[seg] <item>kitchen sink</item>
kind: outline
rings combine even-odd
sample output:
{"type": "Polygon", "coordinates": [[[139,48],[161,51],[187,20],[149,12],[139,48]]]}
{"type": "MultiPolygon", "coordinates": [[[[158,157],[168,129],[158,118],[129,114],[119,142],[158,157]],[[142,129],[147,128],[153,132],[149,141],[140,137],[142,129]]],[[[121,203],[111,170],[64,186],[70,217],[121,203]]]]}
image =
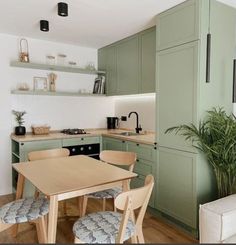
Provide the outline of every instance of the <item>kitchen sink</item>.
{"type": "Polygon", "coordinates": [[[134,136],[143,135],[143,133],[139,133],[139,134],[135,132],[123,132],[119,133],[112,133],[115,134],[123,136],[134,136]]]}

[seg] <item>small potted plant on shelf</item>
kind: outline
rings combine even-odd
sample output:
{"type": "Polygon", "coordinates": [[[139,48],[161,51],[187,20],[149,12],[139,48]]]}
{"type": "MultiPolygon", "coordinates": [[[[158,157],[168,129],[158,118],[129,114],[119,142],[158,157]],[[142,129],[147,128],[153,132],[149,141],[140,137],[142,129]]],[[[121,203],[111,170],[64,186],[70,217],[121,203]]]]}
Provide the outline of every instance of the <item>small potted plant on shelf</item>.
{"type": "Polygon", "coordinates": [[[24,122],[23,116],[27,113],[24,111],[18,111],[12,110],[13,115],[15,115],[15,119],[18,125],[19,126],[15,127],[15,135],[25,135],[26,131],[26,128],[23,126],[21,126],[25,123],[24,122]]]}
{"type": "Polygon", "coordinates": [[[166,130],[166,133],[173,132],[178,133],[183,136],[186,140],[190,140],[193,142],[193,146],[202,152],[203,152],[208,162],[213,168],[215,175],[217,183],[218,193],[218,197],[221,198],[231,194],[235,193],[236,181],[236,119],[233,114],[227,115],[225,111],[221,108],[217,109],[213,107],[213,110],[208,111],[205,119],[199,122],[198,127],[193,124],[176,126],[166,130]]]}

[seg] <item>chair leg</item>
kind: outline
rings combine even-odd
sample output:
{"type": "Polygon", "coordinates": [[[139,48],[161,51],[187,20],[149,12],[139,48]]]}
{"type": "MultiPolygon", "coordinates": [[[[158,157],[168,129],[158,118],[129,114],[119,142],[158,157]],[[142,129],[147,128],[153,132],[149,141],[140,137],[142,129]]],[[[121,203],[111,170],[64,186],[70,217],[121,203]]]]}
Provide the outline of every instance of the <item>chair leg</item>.
{"type": "Polygon", "coordinates": [[[138,243],[140,243],[144,244],[145,243],[143,234],[142,227],[138,228],[137,231],[138,243]]]}
{"type": "Polygon", "coordinates": [[[115,204],[115,198],[113,198],[113,208],[114,212],[118,212],[117,211],[115,204]]]}
{"type": "Polygon", "coordinates": [[[137,241],[137,235],[135,233],[131,238],[131,243],[135,243],[136,245],[137,241]]]}
{"type": "Polygon", "coordinates": [[[18,224],[15,224],[12,228],[12,236],[15,238],[17,236],[18,230],[18,224]]]}
{"type": "Polygon", "coordinates": [[[102,210],[105,211],[106,211],[106,198],[103,198],[102,201],[103,202],[102,206],[102,210]]]}
{"type": "Polygon", "coordinates": [[[36,227],[38,238],[39,243],[47,243],[47,233],[46,226],[45,217],[43,217],[39,218],[36,222],[36,227]]]}
{"type": "Polygon", "coordinates": [[[87,208],[88,197],[87,196],[83,196],[82,203],[82,208],[81,206],[82,210],[82,217],[85,216],[87,208]]]}
{"type": "Polygon", "coordinates": [[[85,242],[82,242],[79,238],[75,237],[74,242],[76,244],[83,243],[85,242]]]}

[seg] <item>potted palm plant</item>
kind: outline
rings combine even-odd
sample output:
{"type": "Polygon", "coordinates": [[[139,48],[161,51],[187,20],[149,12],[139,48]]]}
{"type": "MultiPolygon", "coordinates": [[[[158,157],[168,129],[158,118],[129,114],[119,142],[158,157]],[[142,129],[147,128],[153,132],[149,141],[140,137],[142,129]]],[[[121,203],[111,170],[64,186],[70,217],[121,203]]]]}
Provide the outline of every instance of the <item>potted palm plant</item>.
{"type": "Polygon", "coordinates": [[[213,107],[213,110],[208,111],[205,119],[199,122],[199,124],[197,127],[193,124],[187,125],[182,125],[170,128],[166,130],[166,133],[175,132],[176,134],[178,133],[183,136],[187,140],[192,140],[193,146],[199,150],[204,153],[208,161],[212,166],[217,180],[218,196],[220,198],[229,195],[233,194],[236,182],[236,119],[234,115],[227,115],[225,111],[221,108],[217,109],[213,107]]]}
{"type": "Polygon", "coordinates": [[[18,125],[19,126],[15,127],[15,134],[18,135],[25,135],[26,131],[26,128],[23,126],[24,122],[23,116],[27,113],[24,111],[17,111],[13,110],[12,112],[15,116],[15,119],[18,125]]]}

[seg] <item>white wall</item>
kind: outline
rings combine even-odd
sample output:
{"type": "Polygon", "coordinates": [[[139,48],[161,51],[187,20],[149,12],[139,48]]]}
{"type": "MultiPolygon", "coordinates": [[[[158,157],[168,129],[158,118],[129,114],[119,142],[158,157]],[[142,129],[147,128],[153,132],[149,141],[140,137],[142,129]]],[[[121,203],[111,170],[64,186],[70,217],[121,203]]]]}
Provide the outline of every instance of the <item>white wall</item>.
{"type": "MultiPolygon", "coordinates": [[[[143,130],[154,131],[155,131],[155,95],[153,94],[149,94],[147,95],[123,96],[117,97],[115,99],[115,115],[119,117],[124,116],[128,116],[129,112],[134,111],[138,112],[139,116],[139,121],[143,129],[143,130]]],[[[136,126],[136,118],[135,114],[130,116],[132,117],[128,118],[126,122],[120,122],[120,126],[123,128],[129,128],[134,129],[136,126]]]]}
{"type": "MultiPolygon", "coordinates": [[[[22,110],[26,110],[27,114],[25,118],[27,130],[30,130],[31,124],[48,124],[55,130],[69,127],[90,128],[100,128],[106,126],[106,116],[114,116],[114,98],[72,97],[33,96],[11,95],[10,90],[15,89],[18,83],[26,82],[33,88],[33,76],[41,76],[45,77],[49,72],[45,71],[26,69],[15,68],[9,66],[10,60],[18,60],[18,47],[19,37],[2,34],[0,34],[0,65],[1,69],[0,96],[0,110],[1,114],[0,127],[0,143],[1,147],[0,154],[0,195],[11,193],[11,158],[10,135],[15,125],[14,117],[11,113],[11,109],[22,110]]],[[[69,45],[32,39],[28,39],[29,45],[30,58],[31,62],[38,62],[45,63],[46,59],[46,55],[56,55],[61,52],[68,56],[67,62],[71,60],[78,62],[79,66],[85,66],[88,62],[93,61],[97,66],[97,50],[69,45]]],[[[76,91],[80,89],[92,90],[95,76],[79,74],[62,73],[56,72],[58,76],[57,85],[57,90],[76,91]]]]}

